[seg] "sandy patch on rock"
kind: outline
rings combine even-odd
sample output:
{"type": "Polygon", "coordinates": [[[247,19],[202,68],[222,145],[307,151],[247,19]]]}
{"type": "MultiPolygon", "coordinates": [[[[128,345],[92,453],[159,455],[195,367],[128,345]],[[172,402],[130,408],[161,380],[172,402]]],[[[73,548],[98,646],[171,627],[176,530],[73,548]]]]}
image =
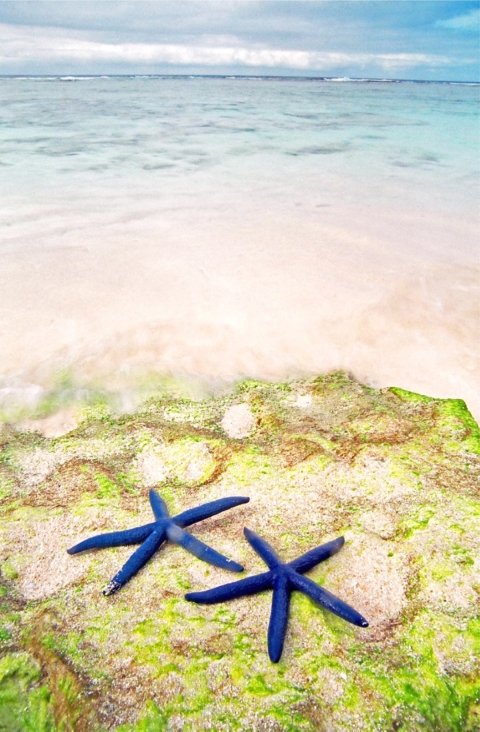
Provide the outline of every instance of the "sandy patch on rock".
{"type": "Polygon", "coordinates": [[[390,458],[376,459],[370,455],[360,453],[352,465],[333,464],[327,467],[325,474],[329,480],[327,488],[335,496],[346,502],[357,499],[360,497],[374,506],[382,507],[387,504],[399,503],[408,495],[415,494],[418,489],[412,475],[405,471],[401,472],[397,463],[390,458]]]}
{"type": "Polygon", "coordinates": [[[31,452],[25,453],[21,461],[21,466],[23,482],[28,486],[32,487],[39,484],[59,465],[68,460],[68,456],[63,451],[59,449],[52,451],[37,447],[31,452]]]}
{"type": "Polygon", "coordinates": [[[193,445],[190,453],[190,457],[185,474],[186,482],[189,484],[194,484],[204,482],[213,472],[215,463],[212,455],[208,447],[205,443],[199,443],[194,446],[193,445]]]}
{"type": "Polygon", "coordinates": [[[361,519],[362,526],[365,530],[377,535],[383,539],[392,539],[396,532],[396,526],[397,522],[391,514],[380,510],[372,510],[363,515],[361,519]]]}
{"type": "Polygon", "coordinates": [[[455,673],[466,674],[474,674],[478,669],[479,660],[474,648],[467,645],[465,638],[457,636],[452,642],[448,636],[438,632],[435,637],[432,646],[436,658],[444,673],[450,674],[455,673]]]}
{"type": "Polygon", "coordinates": [[[168,474],[168,470],[164,460],[157,452],[154,448],[147,448],[135,459],[135,468],[139,473],[143,483],[146,487],[150,488],[165,481],[168,474]]]}
{"type": "Polygon", "coordinates": [[[17,581],[20,590],[26,599],[38,600],[53,596],[61,589],[74,582],[80,581],[87,571],[92,557],[87,555],[73,558],[67,554],[67,548],[76,543],[80,531],[85,530],[85,519],[68,515],[68,522],[63,514],[47,519],[14,524],[2,549],[3,561],[7,560],[17,573],[17,581]]]}
{"type": "Polygon", "coordinates": [[[31,450],[20,450],[16,458],[18,467],[21,472],[22,483],[29,488],[40,484],[58,467],[75,458],[87,460],[100,460],[117,454],[126,448],[122,439],[117,442],[98,439],[79,440],[75,445],[58,445],[50,449],[38,446],[31,450]]]}
{"type": "Polygon", "coordinates": [[[247,437],[254,427],[254,417],[247,402],[231,406],[227,409],[221,421],[221,425],[225,432],[233,439],[241,439],[247,437]]]}
{"type": "Polygon", "coordinates": [[[216,461],[207,443],[187,440],[181,440],[171,444],[151,446],[146,447],[135,459],[133,463],[133,469],[139,481],[144,485],[151,487],[168,480],[174,480],[188,486],[200,485],[210,479],[216,468],[216,461]]]}
{"type": "Polygon", "coordinates": [[[432,609],[445,612],[466,611],[478,607],[479,596],[468,580],[471,579],[462,572],[458,572],[453,575],[441,581],[431,581],[422,593],[420,593],[419,598],[423,605],[432,609]]]}
{"type": "Polygon", "coordinates": [[[330,560],[330,566],[328,570],[328,589],[359,611],[368,621],[370,626],[376,626],[395,619],[399,616],[406,603],[407,573],[407,557],[395,550],[395,546],[372,535],[359,535],[347,531],[345,535],[346,542],[341,552],[330,560]]]}
{"type": "Polygon", "coordinates": [[[293,402],[294,406],[295,406],[301,409],[306,409],[312,405],[312,394],[300,394],[295,398],[297,399],[293,402]]]}

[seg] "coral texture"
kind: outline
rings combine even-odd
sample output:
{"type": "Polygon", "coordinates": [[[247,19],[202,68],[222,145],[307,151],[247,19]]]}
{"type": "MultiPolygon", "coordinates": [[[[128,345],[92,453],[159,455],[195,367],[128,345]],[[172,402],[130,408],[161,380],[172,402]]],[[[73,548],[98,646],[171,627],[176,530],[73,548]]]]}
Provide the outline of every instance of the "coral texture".
{"type": "Polygon", "coordinates": [[[341,372],[282,385],[245,381],[221,397],[194,401],[167,394],[148,401],[134,413],[116,416],[103,407],[85,409],[72,432],[52,438],[5,425],[0,434],[0,729],[74,732],[193,732],[235,730],[286,732],[473,732],[480,728],[480,625],[478,607],[480,587],[479,432],[463,401],[437,400],[396,389],[372,390],[341,372]],[[264,649],[273,595],[268,591],[218,604],[200,605],[184,600],[185,593],[207,591],[231,581],[231,573],[201,561],[167,542],[118,594],[105,597],[99,591],[133,553],[128,546],[70,556],[65,551],[81,538],[152,522],[146,494],[152,486],[161,494],[173,516],[229,495],[249,495],[250,502],[191,527],[192,535],[245,566],[246,579],[266,570],[243,536],[246,525],[279,550],[287,563],[321,544],[345,537],[343,549],[311,570],[308,578],[343,600],[368,620],[368,628],[350,625],[299,592],[292,593],[290,616],[281,660],[273,665],[264,649]]]}

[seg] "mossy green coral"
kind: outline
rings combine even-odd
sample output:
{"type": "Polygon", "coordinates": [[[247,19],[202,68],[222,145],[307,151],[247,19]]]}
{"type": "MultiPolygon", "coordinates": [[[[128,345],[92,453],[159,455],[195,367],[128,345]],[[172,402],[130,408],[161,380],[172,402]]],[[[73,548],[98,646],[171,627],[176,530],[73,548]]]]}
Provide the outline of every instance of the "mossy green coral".
{"type": "Polygon", "coordinates": [[[133,413],[117,417],[103,405],[89,408],[75,431],[53,440],[11,429],[4,433],[0,466],[0,667],[6,670],[0,682],[0,729],[18,729],[137,732],[218,730],[352,732],[402,731],[471,732],[479,728],[479,587],[478,428],[462,401],[431,399],[397,389],[373,390],[340,373],[305,381],[272,385],[250,380],[220,398],[192,401],[170,387],[133,413]],[[231,580],[227,574],[167,545],[118,595],[105,599],[100,591],[132,552],[126,547],[69,558],[65,548],[87,536],[152,521],[147,499],[147,484],[157,487],[173,513],[233,493],[250,495],[250,504],[196,525],[194,535],[245,565],[247,576],[265,569],[241,536],[245,524],[263,535],[287,560],[342,533],[347,540],[344,549],[309,575],[358,609],[371,622],[368,629],[355,629],[302,596],[294,593],[284,655],[279,665],[270,664],[265,647],[271,597],[266,593],[217,606],[194,606],[182,600],[186,589],[206,589],[231,580]],[[255,418],[248,437],[231,438],[221,426],[225,411],[238,404],[246,404],[255,418]]]}
{"type": "Polygon", "coordinates": [[[41,684],[41,667],[27,653],[10,653],[0,658],[0,729],[9,732],[53,732],[54,728],[53,711],[50,702],[50,691],[46,686],[41,684]]]}

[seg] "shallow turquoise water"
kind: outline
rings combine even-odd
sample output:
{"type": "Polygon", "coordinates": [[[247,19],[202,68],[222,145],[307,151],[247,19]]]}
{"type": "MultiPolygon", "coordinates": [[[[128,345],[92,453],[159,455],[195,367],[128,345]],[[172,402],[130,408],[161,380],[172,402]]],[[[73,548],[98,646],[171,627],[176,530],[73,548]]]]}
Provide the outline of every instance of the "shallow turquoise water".
{"type": "Polygon", "coordinates": [[[246,189],[278,204],[279,200],[311,195],[311,188],[327,183],[348,200],[372,196],[409,201],[411,196],[429,196],[452,207],[472,204],[476,200],[479,144],[478,134],[479,86],[470,85],[407,83],[370,83],[240,79],[164,78],[109,78],[77,79],[0,79],[0,156],[4,195],[22,196],[47,185],[52,195],[59,190],[71,192],[72,196],[91,188],[114,192],[123,187],[157,192],[160,196],[217,193],[221,188],[240,193],[246,189]],[[347,176],[352,185],[340,184],[347,176]],[[410,193],[404,190],[407,180],[410,193]]]}

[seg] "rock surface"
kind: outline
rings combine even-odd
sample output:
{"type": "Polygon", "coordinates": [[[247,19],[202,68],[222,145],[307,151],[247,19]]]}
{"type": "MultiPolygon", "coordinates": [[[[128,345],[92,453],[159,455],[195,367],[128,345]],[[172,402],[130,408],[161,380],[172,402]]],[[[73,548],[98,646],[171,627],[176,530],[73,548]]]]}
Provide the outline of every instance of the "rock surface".
{"type": "Polygon", "coordinates": [[[478,491],[480,441],[478,427],[461,401],[431,399],[396,389],[374,391],[339,373],[307,381],[273,384],[246,381],[227,397],[199,402],[168,398],[152,400],[136,413],[116,418],[104,410],[89,410],[74,431],[57,439],[4,428],[1,434],[0,491],[0,730],[173,731],[217,730],[355,732],[385,730],[473,731],[480,729],[479,676],[480,513],[478,491]],[[152,520],[147,493],[153,485],[164,497],[172,514],[227,495],[249,495],[250,503],[191,527],[191,533],[244,566],[246,576],[266,569],[242,536],[245,525],[264,536],[287,562],[323,542],[345,535],[344,549],[309,573],[309,577],[351,604],[370,621],[367,629],[353,627],[299,594],[294,594],[284,652],[280,664],[270,664],[266,644],[271,592],[212,606],[193,605],[182,598],[187,590],[204,590],[239,577],[205,564],[173,545],[165,545],[136,577],[116,595],[106,598],[100,592],[132,552],[131,546],[68,556],[65,549],[92,534],[136,526],[152,520]]]}

